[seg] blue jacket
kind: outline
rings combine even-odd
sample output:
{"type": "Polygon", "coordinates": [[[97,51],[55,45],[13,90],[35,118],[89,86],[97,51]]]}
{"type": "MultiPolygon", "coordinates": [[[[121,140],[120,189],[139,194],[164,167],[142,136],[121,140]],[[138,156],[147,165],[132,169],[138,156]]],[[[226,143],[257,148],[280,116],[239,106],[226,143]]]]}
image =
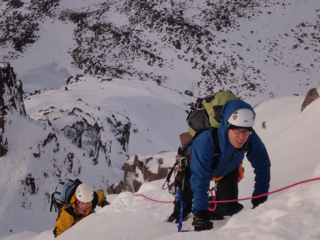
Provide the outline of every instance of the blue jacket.
{"type": "Polygon", "coordinates": [[[218,161],[214,161],[215,145],[212,135],[212,130],[206,130],[199,134],[193,142],[191,148],[192,148],[191,163],[190,167],[192,172],[191,180],[191,188],[194,194],[193,211],[194,215],[199,210],[208,210],[208,190],[210,186],[210,181],[214,178],[224,176],[236,169],[242,162],[248,146],[250,146],[250,150],[247,154],[247,158],[254,169],[255,177],[255,183],[253,196],[259,195],[268,192],[270,179],[270,160],[266,148],[261,140],[254,130],[243,147],[243,148],[239,150],[233,147],[230,142],[228,136],[228,120],[232,113],[241,108],[248,108],[253,111],[252,107],[243,101],[239,100],[230,100],[222,107],[222,118],[218,130],[219,142],[221,153],[218,158],[218,161]]]}

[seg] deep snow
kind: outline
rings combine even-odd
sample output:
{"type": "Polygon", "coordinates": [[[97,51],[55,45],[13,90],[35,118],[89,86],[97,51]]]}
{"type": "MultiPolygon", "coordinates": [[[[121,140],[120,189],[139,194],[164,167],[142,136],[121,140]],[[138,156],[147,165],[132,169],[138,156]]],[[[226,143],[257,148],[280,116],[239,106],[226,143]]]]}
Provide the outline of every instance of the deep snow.
{"type": "MultiPolygon", "coordinates": [[[[126,192],[116,195],[108,195],[107,198],[112,204],[83,220],[57,238],[60,239],[140,239],[209,239],[282,239],[286,240],[299,239],[320,239],[320,229],[318,228],[320,207],[319,181],[315,181],[296,186],[270,196],[267,202],[252,211],[250,201],[243,202],[245,209],[233,217],[223,221],[216,221],[214,229],[210,231],[177,233],[177,224],[165,222],[172,210],[172,204],[154,202],[142,197],[126,192]]],[[[257,118],[255,128],[267,147],[272,163],[272,176],[270,192],[304,180],[320,177],[319,155],[318,150],[319,146],[318,137],[320,129],[318,123],[320,108],[320,99],[316,100],[301,113],[299,112],[303,99],[302,97],[287,97],[267,101],[256,107],[257,118]],[[266,124],[266,130],[260,126],[264,120],[266,124]]],[[[165,190],[161,189],[164,180],[160,180],[144,184],[137,194],[142,194],[150,198],[161,201],[172,201],[173,197],[165,190]]],[[[239,198],[251,197],[254,175],[248,161],[244,160],[245,176],[240,185],[240,191],[239,198]]],[[[4,240],[37,239],[52,239],[52,228],[41,233],[27,232],[18,233],[4,238],[4,240]]],[[[192,213],[183,225],[182,230],[192,230],[192,213]]],[[[175,150],[165,154],[163,160],[174,163],[175,150]]],[[[49,219],[42,220],[52,222],[56,214],[52,213],[49,219]]]]}

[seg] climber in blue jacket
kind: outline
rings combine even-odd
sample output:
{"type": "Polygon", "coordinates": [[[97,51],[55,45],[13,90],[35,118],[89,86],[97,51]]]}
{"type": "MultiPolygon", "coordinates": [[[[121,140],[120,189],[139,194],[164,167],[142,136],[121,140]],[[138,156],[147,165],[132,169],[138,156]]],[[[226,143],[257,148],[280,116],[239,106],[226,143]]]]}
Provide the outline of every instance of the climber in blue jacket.
{"type": "MultiPolygon", "coordinates": [[[[255,117],[255,113],[252,107],[248,104],[241,100],[230,100],[222,107],[222,118],[217,133],[218,140],[213,137],[213,129],[206,130],[199,134],[195,139],[192,146],[191,164],[190,166],[192,174],[190,179],[191,189],[193,192],[193,206],[192,211],[195,216],[192,224],[193,224],[195,231],[207,230],[213,228],[213,223],[209,220],[223,219],[223,216],[230,216],[237,213],[242,210],[243,205],[237,202],[225,203],[218,203],[216,211],[212,212],[208,211],[208,191],[211,179],[216,179],[217,183],[217,200],[225,200],[238,199],[238,188],[239,168],[243,168],[241,164],[246,154],[247,158],[254,169],[255,177],[255,182],[253,196],[268,193],[270,178],[270,160],[266,149],[263,143],[253,128],[255,117]],[[215,141],[218,141],[220,149],[216,149],[215,141]]],[[[266,201],[268,196],[264,196],[258,198],[252,199],[253,208],[266,201]]]]}

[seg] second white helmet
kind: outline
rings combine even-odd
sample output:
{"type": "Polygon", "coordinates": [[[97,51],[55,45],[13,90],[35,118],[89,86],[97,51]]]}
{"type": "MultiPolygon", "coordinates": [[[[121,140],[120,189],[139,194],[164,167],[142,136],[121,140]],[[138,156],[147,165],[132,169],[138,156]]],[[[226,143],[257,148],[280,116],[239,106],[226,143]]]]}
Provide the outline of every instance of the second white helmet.
{"type": "Polygon", "coordinates": [[[233,113],[231,115],[228,121],[231,124],[235,126],[249,128],[254,126],[255,120],[255,114],[252,110],[245,108],[241,108],[243,109],[239,109],[233,113]]]}
{"type": "Polygon", "coordinates": [[[88,184],[80,184],[77,188],[75,193],[76,197],[79,201],[87,203],[87,202],[91,202],[93,200],[94,196],[93,187],[88,184]]]}

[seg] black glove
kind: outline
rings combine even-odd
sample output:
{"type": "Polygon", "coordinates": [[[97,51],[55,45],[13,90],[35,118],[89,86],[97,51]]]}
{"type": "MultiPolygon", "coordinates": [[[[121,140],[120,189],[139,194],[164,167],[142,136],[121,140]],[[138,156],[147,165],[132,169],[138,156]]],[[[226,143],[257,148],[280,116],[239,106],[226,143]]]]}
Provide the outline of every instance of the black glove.
{"type": "Polygon", "coordinates": [[[255,198],[251,200],[253,207],[252,209],[256,208],[257,206],[265,202],[266,202],[268,197],[266,196],[262,196],[264,197],[255,198]]]}
{"type": "Polygon", "coordinates": [[[103,208],[104,207],[108,205],[109,205],[111,204],[107,201],[103,201],[100,206],[103,208]]]}
{"type": "Polygon", "coordinates": [[[198,231],[209,230],[213,228],[213,222],[210,221],[210,213],[208,210],[204,210],[202,211],[198,211],[195,216],[193,220],[192,224],[194,227],[194,231],[198,231]]]}

